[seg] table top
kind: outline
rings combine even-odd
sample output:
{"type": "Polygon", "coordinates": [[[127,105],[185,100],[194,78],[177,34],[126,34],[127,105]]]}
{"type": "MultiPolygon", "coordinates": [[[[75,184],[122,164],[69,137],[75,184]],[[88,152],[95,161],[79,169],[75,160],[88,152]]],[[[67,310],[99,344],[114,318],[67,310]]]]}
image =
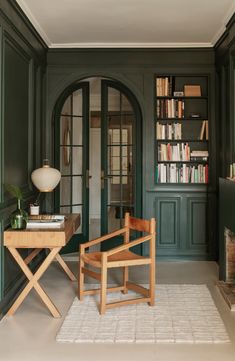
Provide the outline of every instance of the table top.
{"type": "Polygon", "coordinates": [[[65,246],[71,238],[79,226],[80,224],[80,214],[70,214],[66,216],[64,226],[60,228],[39,228],[19,230],[14,230],[10,228],[4,231],[4,246],[10,247],[21,248],[49,248],[65,246]]]}

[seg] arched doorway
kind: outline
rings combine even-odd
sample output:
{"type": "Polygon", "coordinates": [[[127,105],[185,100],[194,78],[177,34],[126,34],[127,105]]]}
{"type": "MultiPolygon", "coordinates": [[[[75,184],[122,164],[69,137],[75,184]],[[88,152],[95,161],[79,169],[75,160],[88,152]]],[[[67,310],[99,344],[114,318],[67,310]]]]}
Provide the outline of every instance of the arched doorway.
{"type": "MultiPolygon", "coordinates": [[[[56,193],[55,202],[55,211],[63,213],[80,213],[82,217],[81,226],[65,251],[72,252],[77,251],[79,242],[94,238],[118,228],[123,225],[124,212],[128,211],[135,216],[141,216],[141,166],[142,160],[141,123],[141,113],[139,105],[135,97],[129,89],[119,82],[104,78],[92,77],[76,83],[67,88],[58,100],[55,110],[55,166],[60,169],[62,176],[59,188],[56,193]]],[[[114,242],[119,243],[118,238],[114,242]]]]}

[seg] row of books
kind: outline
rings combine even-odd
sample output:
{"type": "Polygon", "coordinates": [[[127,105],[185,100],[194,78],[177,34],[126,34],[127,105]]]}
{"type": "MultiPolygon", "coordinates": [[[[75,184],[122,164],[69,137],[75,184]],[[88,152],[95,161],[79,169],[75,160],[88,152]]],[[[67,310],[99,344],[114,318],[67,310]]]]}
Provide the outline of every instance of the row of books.
{"type": "Polygon", "coordinates": [[[160,139],[175,140],[181,140],[182,138],[182,125],[181,123],[165,124],[160,124],[158,121],[156,124],[156,139],[160,139]]]}
{"type": "Polygon", "coordinates": [[[171,76],[169,77],[160,77],[156,78],[156,96],[172,96],[173,92],[173,77],[171,76]]]}
{"type": "Polygon", "coordinates": [[[190,147],[188,143],[178,143],[175,145],[169,144],[171,143],[163,144],[163,143],[159,145],[158,150],[158,160],[161,161],[190,161],[190,147]]]}
{"type": "Polygon", "coordinates": [[[184,100],[176,99],[157,99],[157,110],[156,108],[158,118],[184,118],[184,100]]]}
{"type": "Polygon", "coordinates": [[[185,164],[179,165],[173,163],[171,164],[158,164],[156,171],[156,179],[158,183],[201,183],[208,184],[208,164],[204,165],[200,164],[195,166],[189,166],[185,164]]]}

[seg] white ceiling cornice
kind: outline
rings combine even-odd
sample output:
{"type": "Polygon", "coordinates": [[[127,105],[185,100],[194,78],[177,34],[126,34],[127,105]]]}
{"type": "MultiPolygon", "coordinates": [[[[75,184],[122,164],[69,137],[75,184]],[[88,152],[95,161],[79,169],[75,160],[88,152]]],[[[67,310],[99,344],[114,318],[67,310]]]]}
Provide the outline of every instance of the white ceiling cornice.
{"type": "Polygon", "coordinates": [[[210,48],[214,46],[226,29],[226,26],[235,11],[235,3],[234,3],[221,21],[222,25],[220,27],[213,36],[210,42],[171,42],[153,42],[149,43],[145,42],[144,43],[140,42],[140,43],[135,42],[131,43],[123,42],[122,43],[108,42],[103,43],[97,42],[86,42],[68,43],[70,42],[62,43],[53,43],[50,39],[46,32],[39,23],[24,0],[16,0],[19,5],[23,11],[44,41],[49,48],[113,48],[178,48],[210,48]]]}
{"type": "Polygon", "coordinates": [[[227,13],[222,21],[222,26],[218,30],[211,40],[212,45],[213,47],[220,38],[226,30],[226,27],[229,21],[235,12],[235,4],[231,6],[231,7],[227,13]]]}
{"type": "Polygon", "coordinates": [[[67,44],[61,43],[54,43],[56,44],[51,44],[50,48],[204,48],[211,47],[214,45],[211,43],[65,43],[67,44]]]}
{"type": "Polygon", "coordinates": [[[29,8],[24,1],[25,0],[17,0],[17,2],[21,8],[32,24],[35,28],[36,30],[49,48],[52,47],[52,44],[50,40],[44,30],[43,30],[38,22],[34,16],[31,12],[29,8]]]}

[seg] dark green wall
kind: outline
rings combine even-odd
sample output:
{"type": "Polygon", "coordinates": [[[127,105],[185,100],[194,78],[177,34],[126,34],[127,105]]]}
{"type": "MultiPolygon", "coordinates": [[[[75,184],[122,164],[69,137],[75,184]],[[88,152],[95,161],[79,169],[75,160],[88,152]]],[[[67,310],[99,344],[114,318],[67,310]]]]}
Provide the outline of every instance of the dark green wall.
{"type": "Polygon", "coordinates": [[[16,207],[16,201],[4,192],[4,183],[11,183],[21,187],[25,195],[25,207],[27,207],[34,194],[30,181],[30,174],[34,168],[41,164],[41,149],[42,113],[43,97],[43,86],[45,77],[46,55],[46,47],[33,28],[22,13],[15,1],[0,1],[0,74],[1,80],[0,95],[0,132],[1,142],[0,165],[1,172],[0,177],[1,188],[0,199],[0,225],[1,229],[0,240],[0,311],[1,315],[9,305],[24,281],[22,273],[9,254],[3,246],[3,231],[9,224],[9,215],[16,207]]]}
{"type": "Polygon", "coordinates": [[[234,163],[235,161],[235,14],[229,22],[225,32],[215,46],[216,62],[216,78],[217,100],[217,121],[220,132],[218,147],[220,149],[218,161],[218,167],[220,179],[218,216],[219,222],[219,245],[220,255],[219,259],[220,273],[220,278],[225,279],[225,255],[224,232],[224,228],[227,227],[235,232],[234,226],[231,220],[231,215],[234,219],[234,201],[235,191],[234,182],[224,179],[229,176],[229,164],[234,163]]]}
{"type": "Polygon", "coordinates": [[[162,257],[202,259],[217,259],[217,246],[215,238],[216,230],[213,230],[212,224],[215,220],[213,207],[216,203],[216,142],[215,107],[215,65],[214,49],[210,49],[49,49],[47,56],[47,115],[46,119],[47,149],[47,155],[51,160],[53,156],[53,110],[57,100],[64,89],[74,82],[90,76],[104,76],[120,81],[130,89],[140,104],[143,121],[142,141],[143,145],[142,159],[138,159],[142,164],[142,189],[143,217],[156,216],[158,224],[158,237],[157,254],[162,257]],[[155,136],[154,120],[155,74],[176,74],[207,75],[209,80],[209,104],[211,147],[210,173],[211,181],[210,187],[183,185],[179,187],[156,185],[154,180],[155,136]],[[199,235],[198,230],[202,225],[202,231],[199,235]],[[170,220],[170,225],[165,224],[170,220]]]}

